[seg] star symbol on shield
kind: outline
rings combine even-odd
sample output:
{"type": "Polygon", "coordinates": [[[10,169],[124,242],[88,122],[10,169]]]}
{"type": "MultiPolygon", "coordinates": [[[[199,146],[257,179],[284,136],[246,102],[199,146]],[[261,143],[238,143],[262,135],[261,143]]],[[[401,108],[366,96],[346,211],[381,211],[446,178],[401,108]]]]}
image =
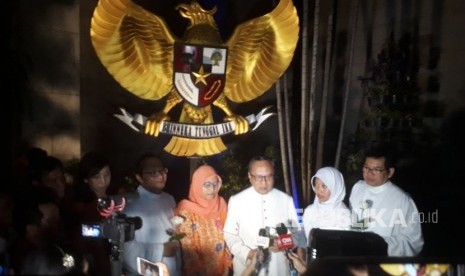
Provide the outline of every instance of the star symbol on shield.
{"type": "Polygon", "coordinates": [[[207,85],[206,78],[212,73],[205,73],[203,66],[201,66],[198,73],[194,72],[191,73],[196,77],[195,84],[201,82],[206,85],[207,85]]]}

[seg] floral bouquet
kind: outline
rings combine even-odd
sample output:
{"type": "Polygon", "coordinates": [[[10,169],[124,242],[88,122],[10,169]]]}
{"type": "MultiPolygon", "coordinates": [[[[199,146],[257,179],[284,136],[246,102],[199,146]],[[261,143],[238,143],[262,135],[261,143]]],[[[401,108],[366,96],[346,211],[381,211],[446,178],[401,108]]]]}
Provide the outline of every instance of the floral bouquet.
{"type": "Polygon", "coordinates": [[[366,200],[361,202],[360,201],[361,216],[361,217],[355,224],[351,226],[351,229],[358,230],[365,230],[368,228],[367,224],[373,220],[369,217],[366,217],[365,219],[364,215],[365,211],[369,209],[373,206],[373,201],[369,199],[366,200]]]}
{"type": "Polygon", "coordinates": [[[180,225],[185,222],[186,218],[184,216],[178,215],[179,216],[175,216],[170,219],[171,222],[175,228],[168,229],[167,228],[166,233],[170,236],[169,241],[179,241],[187,235],[185,233],[181,233],[176,230],[178,227],[180,225]]]}

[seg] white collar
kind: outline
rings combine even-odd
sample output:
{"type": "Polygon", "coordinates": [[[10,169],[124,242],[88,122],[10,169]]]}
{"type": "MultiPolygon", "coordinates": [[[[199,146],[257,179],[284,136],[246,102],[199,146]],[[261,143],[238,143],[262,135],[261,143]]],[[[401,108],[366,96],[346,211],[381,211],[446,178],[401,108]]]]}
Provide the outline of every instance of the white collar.
{"type": "Polygon", "coordinates": [[[366,184],[368,187],[368,191],[372,194],[377,194],[381,193],[386,190],[390,185],[391,187],[391,183],[389,180],[383,184],[379,186],[371,186],[367,184],[366,184]]]}
{"type": "Polygon", "coordinates": [[[155,199],[159,199],[161,196],[161,192],[160,194],[156,194],[146,189],[141,185],[139,185],[138,190],[138,192],[140,195],[141,196],[155,199]]]}

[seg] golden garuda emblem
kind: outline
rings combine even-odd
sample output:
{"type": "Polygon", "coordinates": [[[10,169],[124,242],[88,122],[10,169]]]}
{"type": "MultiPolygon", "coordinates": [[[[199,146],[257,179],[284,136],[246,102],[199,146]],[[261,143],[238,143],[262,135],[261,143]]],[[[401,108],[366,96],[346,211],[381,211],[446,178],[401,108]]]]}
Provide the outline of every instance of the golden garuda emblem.
{"type": "Polygon", "coordinates": [[[162,132],[173,136],[164,149],[171,154],[179,156],[207,156],[222,152],[227,149],[220,137],[231,132],[237,135],[248,132],[251,124],[255,124],[254,129],[271,114],[265,114],[266,108],[257,114],[244,117],[232,112],[227,101],[238,103],[250,102],[265,93],[283,74],[292,60],[299,36],[299,22],[296,10],[291,0],[281,0],[271,12],[240,24],[227,41],[223,41],[213,16],[217,9],[205,10],[196,2],[188,4],[179,4],[176,8],[182,17],[187,18],[190,22],[181,39],[176,37],[163,19],[129,0],[99,0],[91,21],[91,40],[97,55],[108,71],[121,86],[138,97],[149,100],[160,100],[166,96],[166,102],[162,110],[156,111],[148,117],[139,114],[131,115],[121,108],[122,114],[115,115],[134,129],[156,137],[162,132]],[[178,121],[172,122],[169,113],[173,107],[182,103],[182,110],[178,121]],[[215,122],[212,113],[212,105],[226,113],[221,123],[215,122]]]}

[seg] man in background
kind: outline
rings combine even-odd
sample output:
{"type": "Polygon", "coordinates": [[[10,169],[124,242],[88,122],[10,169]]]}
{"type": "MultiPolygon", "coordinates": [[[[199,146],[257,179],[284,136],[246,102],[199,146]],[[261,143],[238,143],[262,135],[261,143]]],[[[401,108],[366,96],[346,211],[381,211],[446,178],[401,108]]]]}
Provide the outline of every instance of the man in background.
{"type": "Polygon", "coordinates": [[[389,149],[383,146],[366,151],[365,156],[365,161],[363,167],[363,180],[358,181],[352,188],[349,200],[351,209],[354,216],[366,226],[366,231],[371,231],[381,236],[385,240],[388,245],[388,256],[417,256],[421,251],[424,244],[421,225],[417,208],[414,202],[410,196],[396,185],[390,181],[395,172],[394,161],[389,149]]]}
{"type": "Polygon", "coordinates": [[[123,265],[126,275],[138,275],[137,270],[137,257],[143,258],[151,262],[162,262],[166,264],[170,275],[175,276],[180,274],[180,257],[179,252],[180,246],[178,241],[169,241],[170,236],[168,235],[166,230],[174,228],[171,222],[176,204],[173,196],[163,191],[166,184],[168,170],[164,165],[160,158],[150,152],[140,157],[136,167],[135,177],[140,184],[134,197],[129,199],[127,204],[123,212],[127,215],[132,217],[137,216],[142,219],[142,227],[135,231],[135,238],[131,241],[126,242],[124,246],[124,261],[123,265]]]}

